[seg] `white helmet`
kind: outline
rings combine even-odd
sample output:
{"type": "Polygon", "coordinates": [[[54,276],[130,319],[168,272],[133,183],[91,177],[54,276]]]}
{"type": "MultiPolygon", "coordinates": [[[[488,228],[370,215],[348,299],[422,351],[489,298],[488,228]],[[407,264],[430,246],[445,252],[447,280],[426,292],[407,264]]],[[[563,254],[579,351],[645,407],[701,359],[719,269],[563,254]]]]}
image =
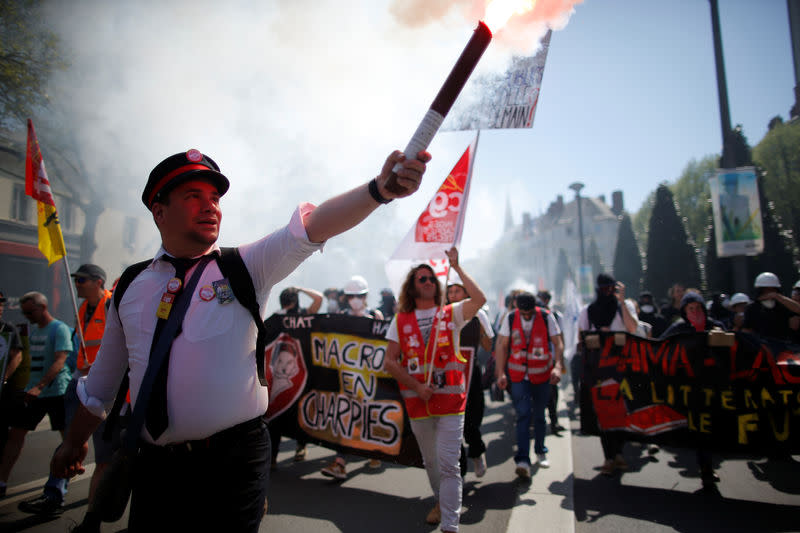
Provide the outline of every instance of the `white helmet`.
{"type": "Polygon", "coordinates": [[[748,304],[752,303],[750,299],[746,294],[740,292],[735,294],[731,297],[730,302],[731,306],[737,305],[743,303],[748,304]]]}
{"type": "Polygon", "coordinates": [[[359,275],[355,275],[344,285],[344,294],[349,295],[362,295],[367,294],[368,290],[368,285],[366,279],[359,275]]]}
{"type": "Polygon", "coordinates": [[[755,288],[763,288],[767,287],[780,289],[781,285],[778,277],[774,274],[770,272],[762,272],[756,277],[754,285],[755,288]]]}
{"type": "Polygon", "coordinates": [[[447,285],[448,289],[451,286],[458,285],[463,287],[465,285],[464,284],[457,272],[453,270],[451,270],[449,276],[448,283],[447,281],[447,285]]]}

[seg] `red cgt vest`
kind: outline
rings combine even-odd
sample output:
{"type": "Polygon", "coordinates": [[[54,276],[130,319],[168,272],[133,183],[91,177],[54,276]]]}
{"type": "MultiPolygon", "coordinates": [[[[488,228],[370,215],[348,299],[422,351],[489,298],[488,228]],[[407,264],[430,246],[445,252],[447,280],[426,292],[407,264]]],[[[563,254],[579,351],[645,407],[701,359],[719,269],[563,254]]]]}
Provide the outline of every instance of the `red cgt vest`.
{"type": "MultiPolygon", "coordinates": [[[[84,300],[79,309],[79,315],[83,329],[84,342],[86,347],[86,354],[88,359],[89,365],[93,364],[99,350],[105,326],[106,318],[106,303],[112,295],[111,291],[106,290],[104,295],[98,304],[93,314],[90,318],[88,324],[83,324],[87,302],[84,300]]],[[[83,369],[86,365],[82,349],[77,358],[77,369],[83,369]]]]}
{"type": "Polygon", "coordinates": [[[396,314],[399,343],[402,354],[402,364],[406,371],[420,383],[427,383],[428,373],[433,372],[431,386],[434,390],[434,394],[428,402],[423,401],[415,391],[398,383],[410,419],[420,419],[435,416],[444,416],[464,413],[466,405],[466,363],[460,362],[456,356],[456,348],[454,335],[455,326],[452,320],[452,305],[446,305],[434,319],[427,345],[422,344],[424,338],[419,327],[414,312],[396,314]],[[431,365],[434,343],[436,343],[435,359],[431,365]]]}
{"type": "Polygon", "coordinates": [[[548,381],[553,364],[553,359],[549,345],[548,329],[546,324],[547,316],[541,308],[536,306],[530,340],[526,344],[519,311],[514,312],[511,326],[510,353],[508,363],[509,378],[514,383],[523,381],[527,375],[528,380],[533,384],[540,384],[548,381]]]}

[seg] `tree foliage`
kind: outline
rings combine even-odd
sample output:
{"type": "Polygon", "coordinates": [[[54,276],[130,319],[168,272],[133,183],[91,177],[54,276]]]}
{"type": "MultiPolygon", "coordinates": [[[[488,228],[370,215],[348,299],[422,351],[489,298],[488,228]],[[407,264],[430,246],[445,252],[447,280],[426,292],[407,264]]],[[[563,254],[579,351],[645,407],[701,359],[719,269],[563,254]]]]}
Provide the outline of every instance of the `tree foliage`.
{"type": "Polygon", "coordinates": [[[698,287],[702,285],[701,274],[694,243],[688,234],[681,218],[672,193],[666,185],[662,184],[657,188],[653,208],[648,227],[647,266],[645,274],[644,288],[653,292],[655,297],[659,298],[666,294],[669,286],[676,282],[680,282],[687,286],[698,287]]]}
{"type": "Polygon", "coordinates": [[[800,121],[794,121],[787,123],[773,119],[771,129],[753,150],[753,157],[756,164],[764,170],[763,183],[764,192],[767,198],[774,202],[775,214],[785,228],[791,230],[794,237],[800,236],[800,121]]]}
{"type": "Polygon", "coordinates": [[[34,109],[48,102],[47,83],[52,72],[65,66],[60,54],[58,37],[47,29],[39,9],[39,2],[31,0],[0,0],[0,126],[8,127],[14,124],[24,124],[25,119],[33,114],[34,109]]]}
{"type": "Polygon", "coordinates": [[[636,298],[641,291],[642,265],[641,256],[633,229],[631,218],[627,213],[623,213],[618,230],[617,243],[614,256],[613,270],[615,278],[625,284],[626,288],[626,294],[636,298]]]}
{"type": "Polygon", "coordinates": [[[717,160],[716,156],[707,156],[699,161],[693,159],[686,165],[677,181],[670,188],[678,205],[689,235],[695,243],[703,243],[705,236],[705,232],[708,218],[711,213],[710,190],[708,183],[708,178],[715,170],[717,160]]]}

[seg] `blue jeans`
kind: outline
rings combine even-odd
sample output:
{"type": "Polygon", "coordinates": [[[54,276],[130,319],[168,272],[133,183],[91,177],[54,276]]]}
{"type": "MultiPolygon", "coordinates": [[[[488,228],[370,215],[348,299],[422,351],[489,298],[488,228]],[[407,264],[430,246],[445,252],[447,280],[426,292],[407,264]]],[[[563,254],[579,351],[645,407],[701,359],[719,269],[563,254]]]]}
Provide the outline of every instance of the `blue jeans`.
{"type": "Polygon", "coordinates": [[[517,418],[516,426],[517,450],[515,457],[515,462],[525,462],[530,464],[530,427],[531,417],[533,417],[534,429],[534,452],[539,455],[547,452],[545,445],[545,435],[546,429],[545,410],[549,400],[550,392],[550,381],[535,385],[526,380],[518,383],[511,383],[511,395],[517,418]]]}

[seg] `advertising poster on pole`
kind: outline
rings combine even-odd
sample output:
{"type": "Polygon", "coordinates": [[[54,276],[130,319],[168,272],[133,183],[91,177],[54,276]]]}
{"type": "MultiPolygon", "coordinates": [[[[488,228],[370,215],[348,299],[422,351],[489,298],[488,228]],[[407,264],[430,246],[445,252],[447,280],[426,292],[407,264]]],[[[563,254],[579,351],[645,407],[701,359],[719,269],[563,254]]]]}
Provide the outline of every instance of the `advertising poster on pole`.
{"type": "Polygon", "coordinates": [[[710,187],[718,258],[742,255],[756,255],[763,252],[764,247],[763,240],[762,217],[760,206],[757,181],[754,167],[744,167],[735,169],[718,169],[710,179],[710,187]]]}

